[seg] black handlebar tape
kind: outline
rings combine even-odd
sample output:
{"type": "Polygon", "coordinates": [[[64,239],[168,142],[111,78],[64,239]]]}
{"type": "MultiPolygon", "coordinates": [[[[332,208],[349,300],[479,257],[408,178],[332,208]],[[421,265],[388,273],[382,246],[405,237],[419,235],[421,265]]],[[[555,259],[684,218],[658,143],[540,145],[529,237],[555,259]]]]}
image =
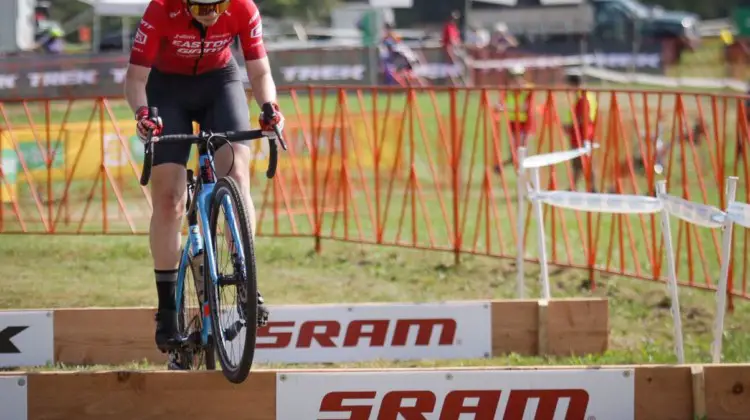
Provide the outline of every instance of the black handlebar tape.
{"type": "Polygon", "coordinates": [[[268,138],[270,153],[269,165],[266,174],[268,179],[274,178],[276,172],[278,157],[278,148],[275,140],[270,137],[268,138]]]}
{"type": "MultiPolygon", "coordinates": [[[[146,186],[150,180],[150,176],[152,167],[153,157],[153,144],[151,141],[150,136],[149,139],[144,146],[144,159],[143,168],[141,176],[140,183],[142,186],[146,186]]],[[[158,108],[154,107],[149,107],[149,120],[156,122],[158,118],[158,108]]]]}
{"type": "Polygon", "coordinates": [[[155,122],[157,120],[158,116],[158,108],[156,107],[149,107],[149,119],[150,119],[155,122]]]}
{"type": "Polygon", "coordinates": [[[152,165],[153,159],[153,143],[149,142],[144,145],[144,159],[142,172],[140,180],[140,184],[145,187],[149,182],[152,165]]]}

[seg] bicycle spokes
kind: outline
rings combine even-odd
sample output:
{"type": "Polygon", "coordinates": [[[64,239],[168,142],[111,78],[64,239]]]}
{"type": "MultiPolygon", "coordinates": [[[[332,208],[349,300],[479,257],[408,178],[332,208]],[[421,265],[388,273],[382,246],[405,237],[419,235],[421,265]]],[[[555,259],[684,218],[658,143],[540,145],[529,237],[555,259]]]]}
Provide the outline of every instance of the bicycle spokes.
{"type": "Polygon", "coordinates": [[[257,335],[257,316],[258,310],[256,274],[254,252],[248,212],[237,182],[229,176],[218,180],[214,188],[209,216],[210,241],[213,255],[209,255],[216,270],[212,275],[208,290],[210,312],[216,347],[224,374],[231,382],[238,383],[244,381],[248,374],[253,360],[257,335]]]}
{"type": "Polygon", "coordinates": [[[244,340],[245,328],[247,324],[247,315],[244,310],[245,301],[248,297],[245,285],[246,279],[244,263],[236,250],[242,246],[237,246],[237,225],[234,219],[235,215],[224,213],[228,209],[232,210],[232,206],[222,205],[217,222],[217,229],[216,242],[217,289],[218,303],[221,308],[219,318],[220,331],[218,335],[227,349],[227,354],[233,363],[239,363],[242,353],[242,344],[244,340]]]}

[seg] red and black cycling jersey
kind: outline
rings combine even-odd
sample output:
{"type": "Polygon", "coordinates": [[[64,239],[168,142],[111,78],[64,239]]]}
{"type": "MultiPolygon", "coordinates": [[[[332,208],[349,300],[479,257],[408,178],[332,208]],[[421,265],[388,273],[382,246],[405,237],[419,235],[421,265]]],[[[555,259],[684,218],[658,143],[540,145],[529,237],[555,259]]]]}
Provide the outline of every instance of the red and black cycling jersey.
{"type": "Polygon", "coordinates": [[[222,14],[214,25],[205,29],[194,21],[183,0],[151,0],[137,29],[130,57],[130,63],[149,68],[153,67],[165,73],[188,74],[186,75],[200,74],[225,67],[232,58],[231,46],[235,37],[239,37],[245,60],[252,60],[264,57],[266,52],[262,39],[262,24],[260,14],[253,0],[232,0],[228,10],[222,14]]]}

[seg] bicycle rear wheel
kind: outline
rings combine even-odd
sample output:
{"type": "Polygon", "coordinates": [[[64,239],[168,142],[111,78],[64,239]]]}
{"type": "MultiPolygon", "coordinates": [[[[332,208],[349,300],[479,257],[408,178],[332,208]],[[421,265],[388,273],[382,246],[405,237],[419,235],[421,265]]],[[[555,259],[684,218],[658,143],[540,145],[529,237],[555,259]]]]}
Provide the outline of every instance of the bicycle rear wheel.
{"type": "Polygon", "coordinates": [[[248,375],[253,361],[257,334],[258,302],[256,271],[254,249],[248,213],[237,183],[231,177],[224,177],[216,183],[211,200],[209,218],[209,229],[217,275],[217,282],[212,281],[210,275],[206,284],[211,314],[214,342],[225,377],[232,383],[242,383],[248,375]],[[226,255],[219,251],[221,242],[228,245],[226,255]],[[236,292],[235,299],[227,298],[229,293],[236,292]],[[219,214],[224,212],[224,220],[220,222],[219,214]],[[232,274],[227,273],[228,269],[232,270],[232,274]],[[241,347],[236,352],[235,346],[241,347]],[[223,303],[229,304],[222,308],[223,303]]]}

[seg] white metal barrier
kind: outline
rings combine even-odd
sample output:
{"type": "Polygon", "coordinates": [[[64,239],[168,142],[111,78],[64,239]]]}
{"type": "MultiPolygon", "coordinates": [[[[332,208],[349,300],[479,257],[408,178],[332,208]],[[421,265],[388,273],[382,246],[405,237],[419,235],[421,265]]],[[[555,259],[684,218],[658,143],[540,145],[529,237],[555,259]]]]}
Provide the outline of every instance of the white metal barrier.
{"type": "Polygon", "coordinates": [[[542,204],[578,211],[614,214],[661,214],[661,226],[667,254],[668,285],[674,329],[675,351],[679,363],[684,363],[684,347],[675,260],[669,218],[670,214],[689,223],[704,227],[725,229],[722,244],[722,262],[717,295],[717,308],[712,349],[714,363],[720,359],[726,298],[727,280],[731,249],[732,223],[741,223],[750,227],[750,206],[734,202],[737,177],[728,178],[728,213],[711,206],[690,202],[681,198],[666,194],[666,181],[657,181],[657,197],[617,194],[586,193],[562,191],[545,191],[541,189],[538,169],[572,160],[591,153],[596,146],[586,141],[584,147],[568,151],[544,154],[527,157],[525,148],[519,148],[517,242],[517,285],[519,298],[525,298],[523,255],[523,229],[525,221],[525,205],[527,197],[531,202],[537,227],[538,251],[543,299],[551,299],[548,273],[545,235],[543,221],[542,204]],[[532,170],[532,185],[528,186],[526,178],[528,170],[532,170]]]}
{"type": "Polygon", "coordinates": [[[716,311],[713,335],[713,339],[711,347],[713,363],[720,363],[722,354],[724,325],[724,320],[726,309],[726,302],[728,290],[728,276],[731,254],[731,240],[733,225],[735,223],[746,228],[750,228],[750,205],[743,203],[735,202],[737,177],[729,177],[727,184],[727,209],[725,215],[725,222],[722,246],[721,277],[720,275],[716,298],[716,311]]]}
{"type": "Polygon", "coordinates": [[[525,222],[525,205],[527,199],[531,202],[537,227],[538,252],[542,298],[547,300],[551,298],[548,273],[545,234],[543,220],[542,204],[578,211],[614,214],[651,214],[660,213],[662,235],[665,242],[669,290],[674,329],[675,353],[679,363],[685,363],[684,347],[675,260],[670,223],[670,215],[697,226],[723,230],[721,256],[721,265],[716,296],[716,310],[711,350],[713,363],[721,363],[722,343],[726,306],[728,275],[731,258],[731,238],[734,223],[750,229],[750,205],[736,202],[737,177],[727,177],[727,210],[723,211],[713,206],[692,202],[666,193],[666,180],[657,181],[657,197],[635,195],[588,193],[561,191],[546,191],[541,189],[539,169],[572,160],[591,153],[598,146],[586,141],[583,148],[526,157],[526,148],[519,148],[517,240],[517,286],[519,298],[525,298],[523,230],[525,222]],[[530,186],[527,182],[528,170],[532,171],[530,186]]]}
{"type": "MultiPolygon", "coordinates": [[[[551,294],[549,284],[544,228],[541,222],[543,218],[542,210],[541,189],[539,174],[540,168],[546,167],[572,160],[591,153],[594,148],[599,146],[586,141],[583,147],[574,150],[557,152],[526,157],[526,148],[521,146],[518,150],[518,164],[517,189],[518,202],[517,233],[517,257],[516,261],[517,273],[517,291],[519,299],[525,298],[524,274],[524,261],[523,232],[525,221],[525,203],[527,196],[532,203],[535,218],[537,222],[537,236],[539,244],[538,248],[540,264],[543,299],[550,299],[551,294]],[[527,184],[527,173],[529,169],[533,170],[532,178],[533,188],[529,188],[527,184]]],[[[546,193],[559,193],[556,191],[550,191],[546,193]]]]}
{"type": "MultiPolygon", "coordinates": [[[[717,290],[717,300],[725,303],[726,295],[726,287],[731,247],[731,236],[732,224],[731,219],[726,217],[726,213],[713,206],[692,202],[666,193],[666,181],[661,180],[656,183],[657,191],[657,196],[662,203],[663,207],[661,214],[661,225],[667,253],[667,265],[670,291],[672,298],[673,315],[676,335],[679,330],[679,339],[676,344],[679,362],[684,364],[684,350],[682,342],[682,335],[681,318],[679,314],[678,289],[674,254],[669,216],[674,216],[683,221],[699,226],[715,229],[724,229],[722,244],[722,257],[719,284],[724,284],[723,293],[717,290]]],[[[730,177],[727,182],[729,203],[733,202],[736,191],[736,177],[730,177]]],[[[716,322],[721,318],[721,328],[723,331],[723,318],[724,310],[717,307],[716,322]]],[[[716,347],[716,323],[714,333],[714,341],[711,347],[716,347]]]]}

